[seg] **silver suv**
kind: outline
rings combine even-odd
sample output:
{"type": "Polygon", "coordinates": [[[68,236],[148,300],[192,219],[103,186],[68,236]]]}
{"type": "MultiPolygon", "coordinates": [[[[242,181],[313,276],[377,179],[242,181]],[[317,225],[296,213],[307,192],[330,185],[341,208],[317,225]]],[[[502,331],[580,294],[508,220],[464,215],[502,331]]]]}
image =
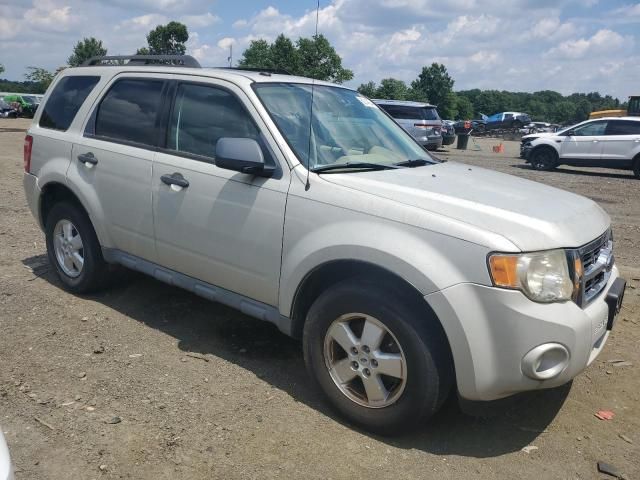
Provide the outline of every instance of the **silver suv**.
{"type": "Polygon", "coordinates": [[[373,101],[393,118],[422,145],[429,150],[436,150],[441,147],[443,143],[442,130],[442,121],[437,111],[436,106],[421,102],[390,100],[374,99],[373,101]]]}
{"type": "Polygon", "coordinates": [[[465,400],[492,400],[519,392],[562,385],[586,368],[604,348],[626,287],[615,266],[609,216],[594,202],[574,194],[485,169],[436,160],[372,102],[349,88],[303,78],[260,72],[199,68],[193,59],[181,57],[182,66],[149,63],[145,57],[93,60],[94,65],[63,70],[49,89],[24,141],[24,187],[30,208],[44,230],[49,258],[65,288],[79,294],[104,286],[113,263],[131,268],[276,325],[284,333],[302,339],[305,359],[311,379],[337,411],[356,424],[383,434],[405,430],[435,413],[453,388],[465,400]]]}

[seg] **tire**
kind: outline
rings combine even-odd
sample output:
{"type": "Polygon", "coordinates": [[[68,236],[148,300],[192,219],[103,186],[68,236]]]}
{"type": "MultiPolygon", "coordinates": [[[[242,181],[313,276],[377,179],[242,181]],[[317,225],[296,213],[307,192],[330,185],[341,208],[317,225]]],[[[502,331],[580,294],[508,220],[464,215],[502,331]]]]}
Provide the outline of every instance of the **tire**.
{"type": "Polygon", "coordinates": [[[324,394],[333,408],[346,419],[366,430],[379,434],[388,435],[406,432],[418,427],[438,410],[450,392],[454,381],[454,372],[448,342],[440,324],[427,305],[387,286],[383,288],[363,278],[356,278],[334,285],[320,295],[309,310],[303,332],[304,357],[308,372],[313,382],[324,394]],[[351,333],[357,353],[348,354],[344,348],[338,346],[334,332],[344,332],[345,324],[351,333]],[[371,339],[376,335],[364,335],[365,330],[372,333],[376,329],[386,331],[378,348],[374,341],[368,352],[365,336],[371,339]],[[366,378],[369,386],[382,384],[387,395],[375,398],[380,392],[372,387],[373,396],[364,387],[366,378]],[[378,375],[384,368],[394,372],[394,376],[378,375]],[[339,381],[352,375],[353,379],[346,384],[339,381]],[[346,358],[348,369],[338,368],[346,358]],[[394,359],[393,369],[388,359],[394,359]],[[397,368],[399,359],[403,368],[397,368]],[[359,365],[354,370],[354,362],[359,365]]]}
{"type": "Polygon", "coordinates": [[[634,176],[638,179],[640,179],[640,156],[638,156],[634,161],[633,166],[633,170],[634,176]]]}
{"type": "Polygon", "coordinates": [[[543,171],[550,171],[556,168],[558,163],[558,155],[552,148],[548,147],[539,148],[531,152],[530,163],[532,168],[536,170],[543,171]]]}
{"type": "Polygon", "coordinates": [[[54,205],[48,214],[45,225],[46,244],[48,257],[65,289],[74,293],[88,293],[99,289],[105,284],[109,276],[109,267],[103,258],[100,245],[93,227],[87,214],[81,207],[71,203],[63,202],[54,205]],[[81,263],[78,258],[83,258],[81,263]],[[76,240],[79,236],[80,242],[76,240]]]}

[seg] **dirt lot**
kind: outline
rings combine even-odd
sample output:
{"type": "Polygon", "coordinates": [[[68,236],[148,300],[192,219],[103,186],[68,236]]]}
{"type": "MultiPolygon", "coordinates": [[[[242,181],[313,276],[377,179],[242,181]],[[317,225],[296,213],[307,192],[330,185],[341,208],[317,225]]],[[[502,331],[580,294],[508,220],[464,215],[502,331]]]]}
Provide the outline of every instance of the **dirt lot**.
{"type": "Polygon", "coordinates": [[[491,148],[498,140],[478,140],[479,150],[440,152],[441,156],[518,175],[589,196],[603,206],[613,218],[618,265],[630,283],[625,306],[603,355],[585,372],[564,388],[524,395],[488,405],[469,417],[450,401],[440,415],[416,433],[394,439],[374,437],[350,427],[329,411],[307,381],[299,345],[267,324],[137,274],[127,274],[115,288],[95,296],[77,297],[64,292],[46,263],[44,239],[29,212],[22,191],[22,144],[27,121],[0,120],[0,223],[0,364],[0,420],[17,468],[17,479],[59,479],[128,478],[136,479],[215,478],[234,479],[257,478],[526,478],[606,478],[595,469],[598,461],[610,462],[629,478],[640,478],[640,269],[637,261],[640,244],[640,182],[624,171],[562,169],[552,173],[530,171],[517,156],[517,142],[505,142],[506,153],[494,154],[491,148]],[[593,414],[600,409],[613,410],[615,418],[601,422],[593,414]],[[618,367],[610,359],[631,362],[618,367]]]}

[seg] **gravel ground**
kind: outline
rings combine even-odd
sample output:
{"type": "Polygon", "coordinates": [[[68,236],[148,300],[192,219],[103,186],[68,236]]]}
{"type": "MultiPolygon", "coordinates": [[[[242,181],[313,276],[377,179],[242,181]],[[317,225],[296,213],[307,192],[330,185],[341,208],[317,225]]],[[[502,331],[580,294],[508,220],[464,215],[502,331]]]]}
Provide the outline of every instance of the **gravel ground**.
{"type": "Polygon", "coordinates": [[[531,172],[517,157],[518,142],[504,142],[506,153],[492,153],[496,139],[478,140],[475,150],[442,149],[441,157],[511,173],[586,195],[601,204],[613,218],[618,263],[630,286],[620,318],[601,357],[571,384],[554,390],[530,393],[476,408],[473,415],[462,413],[455,401],[449,401],[440,414],[416,433],[396,438],[381,438],[356,430],[335,416],[308,385],[299,344],[279,333],[274,327],[140,275],[126,272],[114,288],[96,295],[80,297],[65,293],[46,263],[44,238],[27,208],[22,188],[22,144],[27,121],[0,120],[0,220],[4,226],[0,230],[0,420],[17,468],[17,479],[118,478],[138,479],[213,478],[235,479],[266,478],[523,478],[604,478],[595,467],[599,460],[613,465],[628,478],[640,478],[640,409],[639,405],[640,271],[637,260],[640,237],[640,182],[624,171],[561,169],[555,172],[531,172]],[[593,416],[600,409],[612,410],[616,417],[605,422],[593,416]]]}

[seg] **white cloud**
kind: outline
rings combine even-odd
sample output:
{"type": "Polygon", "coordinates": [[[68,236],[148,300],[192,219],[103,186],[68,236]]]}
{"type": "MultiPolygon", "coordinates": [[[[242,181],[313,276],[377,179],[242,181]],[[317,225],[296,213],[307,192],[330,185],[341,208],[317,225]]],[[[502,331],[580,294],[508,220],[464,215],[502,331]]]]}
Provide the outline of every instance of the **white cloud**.
{"type": "Polygon", "coordinates": [[[623,36],[616,32],[608,29],[601,29],[589,38],[583,38],[572,40],[568,40],[549,50],[546,55],[552,57],[575,59],[583,58],[588,55],[592,56],[609,54],[632,40],[627,38],[627,43],[623,36]]]}
{"type": "Polygon", "coordinates": [[[71,27],[79,21],[79,17],[73,14],[70,6],[59,6],[54,2],[50,0],[35,0],[32,7],[24,13],[24,20],[28,26],[34,27],[51,31],[64,32],[68,31],[71,27]]]}
{"type": "Polygon", "coordinates": [[[208,12],[200,15],[187,15],[180,17],[179,21],[184,23],[190,28],[198,28],[210,26],[217,23],[221,21],[220,17],[211,13],[212,12],[208,12]]]}

